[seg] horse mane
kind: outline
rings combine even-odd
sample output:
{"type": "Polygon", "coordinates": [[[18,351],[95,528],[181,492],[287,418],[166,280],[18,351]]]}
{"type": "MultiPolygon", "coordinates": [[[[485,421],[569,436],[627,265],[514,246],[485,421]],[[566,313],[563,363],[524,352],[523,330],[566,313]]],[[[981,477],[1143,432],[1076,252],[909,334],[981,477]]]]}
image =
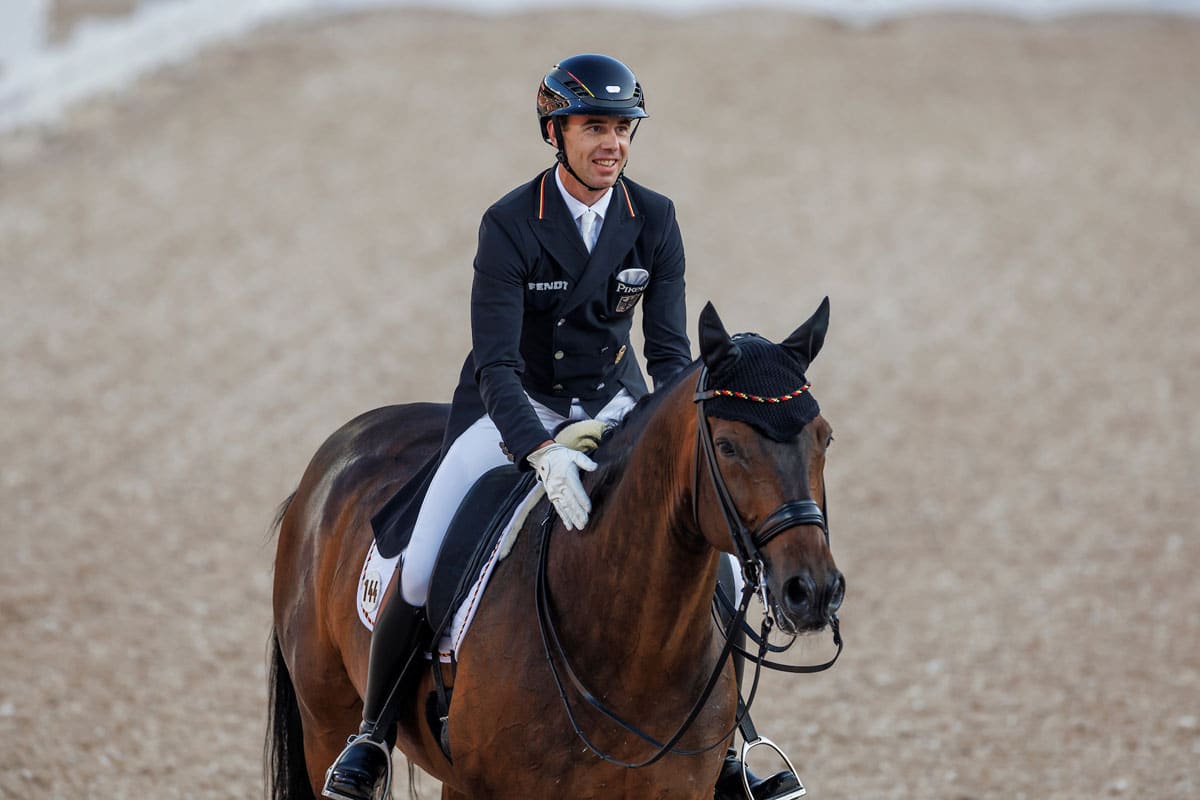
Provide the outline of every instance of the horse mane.
{"type": "Polygon", "coordinates": [[[298,491],[294,490],[277,508],[274,514],[270,525],[266,532],[264,539],[264,544],[270,542],[279,532],[283,519],[296,495],[298,491]]]}
{"type": "Polygon", "coordinates": [[[595,480],[589,493],[594,506],[602,506],[611,490],[626,472],[635,446],[658,408],[679,382],[693,373],[697,362],[681,370],[667,382],[641,397],[618,424],[608,429],[603,436],[599,447],[592,456],[599,466],[595,474],[595,480]]]}

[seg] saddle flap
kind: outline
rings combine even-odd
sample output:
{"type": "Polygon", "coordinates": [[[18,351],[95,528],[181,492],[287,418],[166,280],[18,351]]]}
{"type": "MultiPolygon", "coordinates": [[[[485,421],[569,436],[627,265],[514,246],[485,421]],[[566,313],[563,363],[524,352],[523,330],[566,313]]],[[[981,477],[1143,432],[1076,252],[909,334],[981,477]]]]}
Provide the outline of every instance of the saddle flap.
{"type": "Polygon", "coordinates": [[[531,471],[519,471],[514,465],[503,465],[486,472],[470,489],[453,517],[436,559],[426,606],[427,616],[436,633],[443,632],[479,575],[480,570],[515,511],[517,505],[528,493],[536,481],[536,475],[531,471]]]}

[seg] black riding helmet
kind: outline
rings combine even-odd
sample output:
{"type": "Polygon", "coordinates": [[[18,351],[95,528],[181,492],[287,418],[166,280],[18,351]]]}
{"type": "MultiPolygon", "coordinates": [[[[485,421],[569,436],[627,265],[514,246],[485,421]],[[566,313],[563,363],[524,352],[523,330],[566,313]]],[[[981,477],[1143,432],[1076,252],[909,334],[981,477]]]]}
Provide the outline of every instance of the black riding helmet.
{"type": "MultiPolygon", "coordinates": [[[[552,143],[546,128],[546,120],[553,120],[558,143],[557,158],[573,176],[589,189],[599,191],[580,180],[567,161],[564,148],[562,130],[562,118],[570,115],[613,116],[638,120],[647,117],[642,89],[633,72],[621,62],[608,56],[596,54],[579,54],[559,62],[544,78],[538,91],[537,108],[540,131],[544,141],[552,143]]],[[[636,131],[636,121],[630,139],[636,131]]]]}

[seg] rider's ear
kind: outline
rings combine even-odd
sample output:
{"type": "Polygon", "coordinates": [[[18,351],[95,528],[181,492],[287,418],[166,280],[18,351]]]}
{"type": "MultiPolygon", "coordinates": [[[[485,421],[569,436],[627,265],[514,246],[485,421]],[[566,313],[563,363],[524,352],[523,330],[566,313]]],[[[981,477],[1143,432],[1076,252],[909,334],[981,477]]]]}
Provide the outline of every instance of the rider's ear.
{"type": "Polygon", "coordinates": [[[829,322],[829,298],[826,296],[814,314],[785,340],[781,344],[795,355],[802,363],[802,371],[807,369],[808,365],[814,360],[823,345],[829,322]]]}
{"type": "Polygon", "coordinates": [[[702,359],[710,370],[715,370],[718,365],[729,358],[736,358],[739,354],[739,348],[731,339],[711,302],[707,302],[700,314],[699,319],[699,339],[702,359]]]}

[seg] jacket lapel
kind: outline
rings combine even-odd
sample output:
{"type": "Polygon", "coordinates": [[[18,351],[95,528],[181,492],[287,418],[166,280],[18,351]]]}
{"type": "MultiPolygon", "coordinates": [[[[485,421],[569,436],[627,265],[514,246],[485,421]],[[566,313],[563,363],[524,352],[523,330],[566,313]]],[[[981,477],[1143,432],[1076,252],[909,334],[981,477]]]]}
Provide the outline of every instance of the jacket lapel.
{"type": "Polygon", "coordinates": [[[534,213],[530,223],[535,235],[543,246],[566,271],[571,276],[573,285],[577,285],[589,259],[589,255],[576,226],[558,189],[551,169],[543,173],[537,184],[534,213]]]}

